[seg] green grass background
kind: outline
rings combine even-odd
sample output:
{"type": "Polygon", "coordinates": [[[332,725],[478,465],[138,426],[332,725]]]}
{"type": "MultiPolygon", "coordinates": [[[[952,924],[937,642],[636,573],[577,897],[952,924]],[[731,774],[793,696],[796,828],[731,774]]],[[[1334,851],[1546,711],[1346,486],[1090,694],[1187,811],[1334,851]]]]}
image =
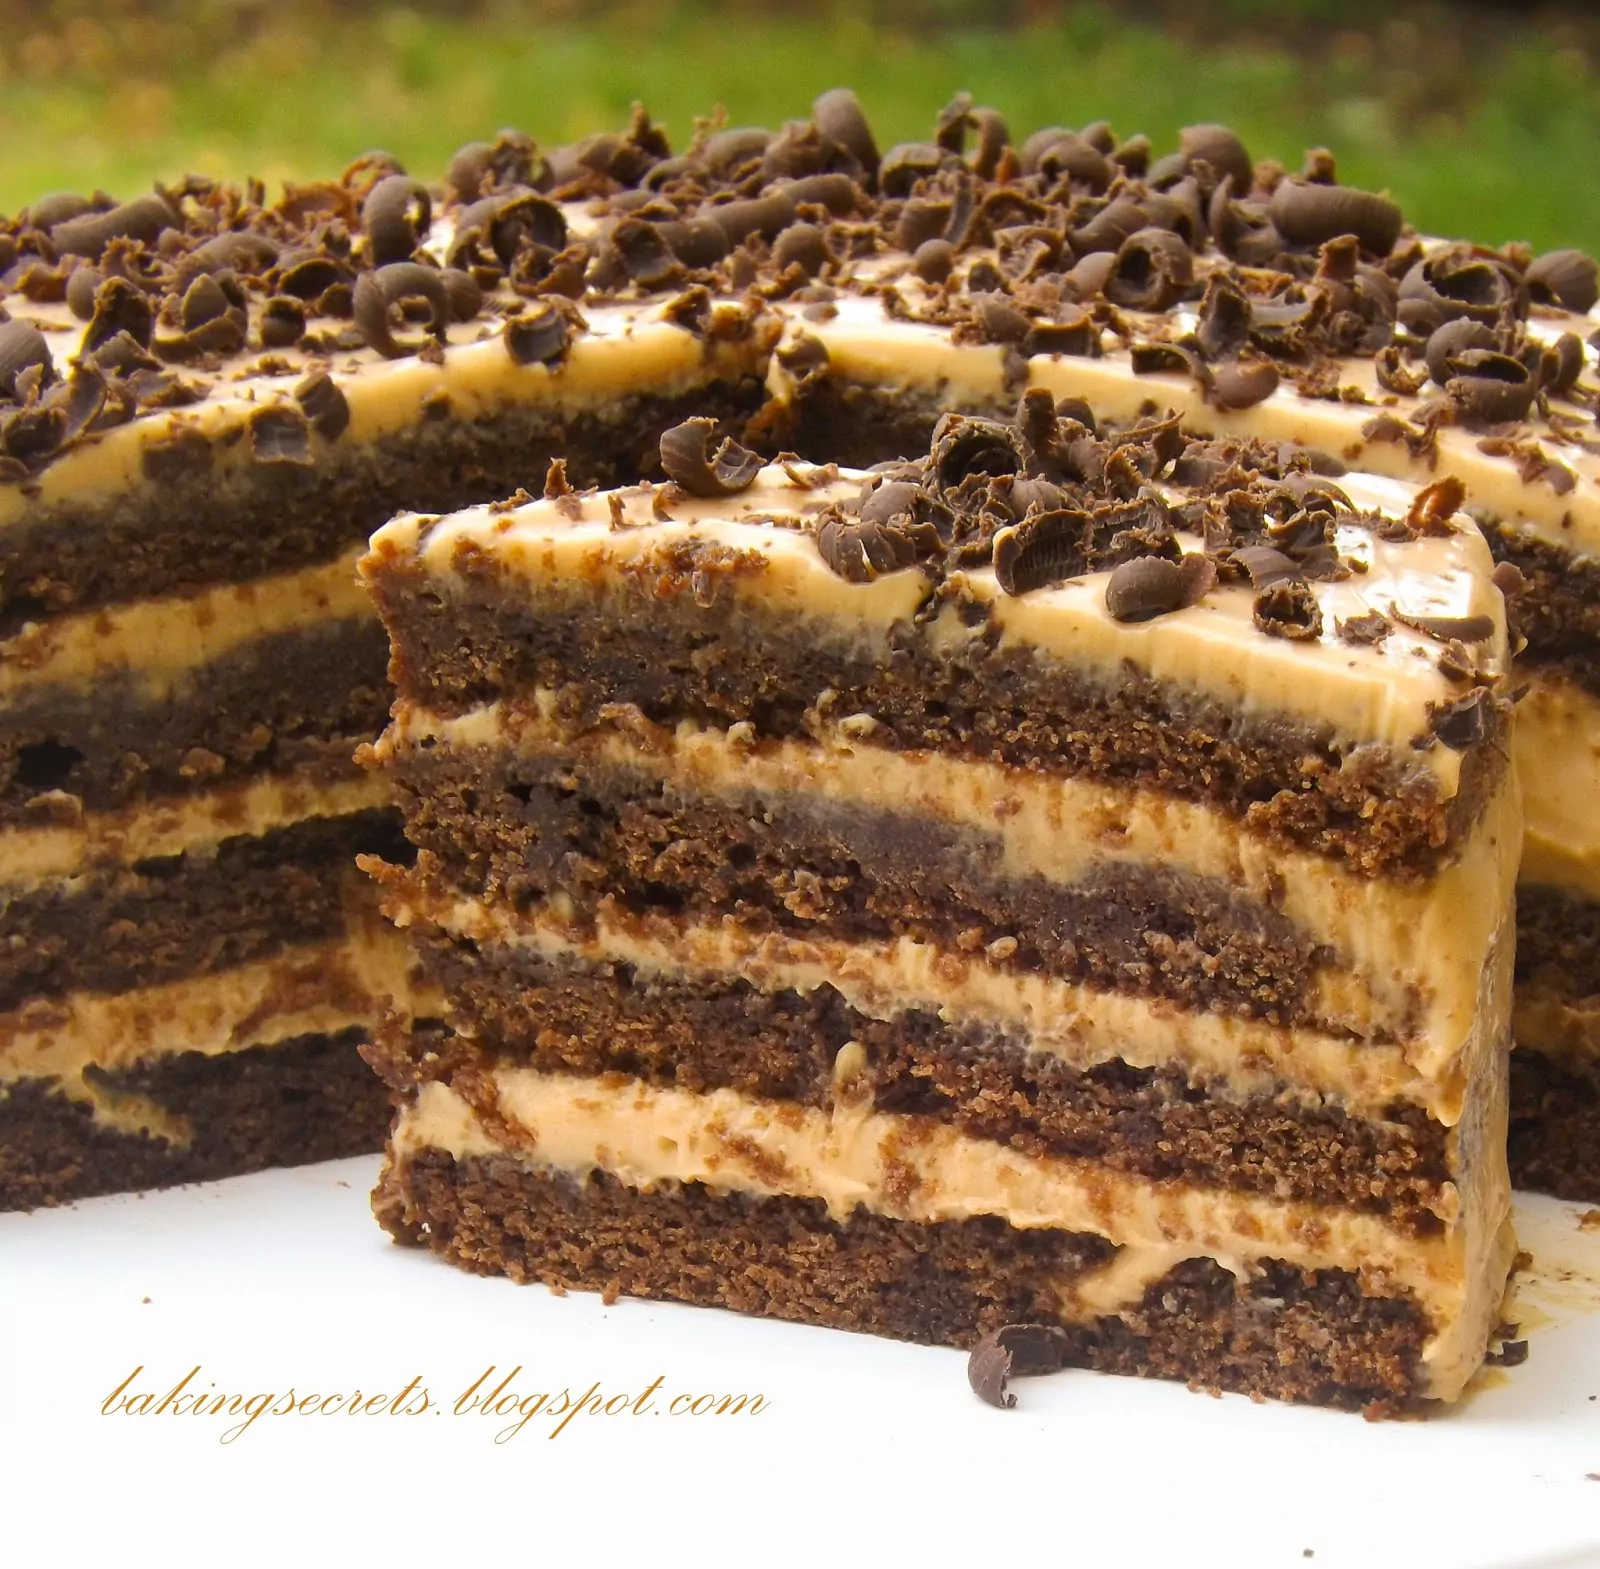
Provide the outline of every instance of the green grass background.
{"type": "Polygon", "coordinates": [[[658,4],[597,7],[557,1],[416,9],[218,0],[190,5],[0,3],[0,212],[60,187],[128,192],[187,170],[274,180],[333,172],[363,149],[386,146],[420,174],[435,174],[458,144],[514,124],[551,143],[622,123],[637,98],[683,142],[698,115],[721,103],[734,123],[776,124],[805,112],[816,92],[844,81],[857,87],[883,143],[928,134],[938,107],[959,88],[1003,110],[1018,138],[1040,125],[1110,119],[1123,133],[1144,130],[1163,148],[1183,123],[1221,119],[1241,130],[1253,152],[1297,166],[1307,146],[1331,146],[1345,180],[1392,190],[1415,221],[1434,232],[1600,248],[1600,207],[1589,194],[1600,137],[1600,74],[1586,9],[1534,21],[1516,7],[1494,13],[1323,0],[1174,5],[1138,19],[1101,5],[932,0],[916,7],[658,4]]]}

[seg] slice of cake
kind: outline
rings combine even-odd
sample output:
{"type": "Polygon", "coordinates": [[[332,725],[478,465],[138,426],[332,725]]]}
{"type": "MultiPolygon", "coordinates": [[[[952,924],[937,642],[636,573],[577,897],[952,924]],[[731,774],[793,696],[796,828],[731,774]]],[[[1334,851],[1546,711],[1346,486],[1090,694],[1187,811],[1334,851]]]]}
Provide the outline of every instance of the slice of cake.
{"type": "Polygon", "coordinates": [[[395,721],[367,759],[399,790],[415,866],[368,862],[445,1008],[439,1021],[395,1020],[371,1054],[401,1100],[376,1207],[387,1228],[468,1268],[551,1284],[684,1300],[958,1346],[1015,1320],[1063,1326],[1072,1362],[1383,1413],[1460,1395],[1496,1325],[1512,1253],[1504,1152],[1513,887],[1522,821],[1509,756],[1505,620],[1486,542],[1455,510],[1456,489],[1322,475],[1291,449],[1186,438],[1172,418],[1104,428],[1036,393],[1016,423],[948,418],[923,459],[867,474],[759,460],[692,421],[662,438],[667,485],[575,494],[555,472],[544,499],[393,521],[361,564],[393,642],[395,721]]]}

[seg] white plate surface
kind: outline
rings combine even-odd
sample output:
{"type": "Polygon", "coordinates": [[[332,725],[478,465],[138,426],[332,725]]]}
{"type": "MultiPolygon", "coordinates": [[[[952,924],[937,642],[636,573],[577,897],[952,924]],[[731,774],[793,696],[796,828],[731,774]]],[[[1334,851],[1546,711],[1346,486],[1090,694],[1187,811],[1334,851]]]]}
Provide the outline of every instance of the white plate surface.
{"type": "Polygon", "coordinates": [[[968,1392],[962,1355],[702,1310],[550,1292],[467,1276],[385,1239],[368,1212],[374,1161],[355,1160],[0,1219],[0,1564],[206,1563],[495,1565],[700,1563],[1148,1565],[1557,1569],[1600,1564],[1600,1230],[1583,1230],[1577,1206],[1522,1199],[1518,1228],[1535,1265],[1520,1298],[1532,1354],[1522,1367],[1491,1372],[1462,1408],[1431,1422],[1386,1423],[1078,1372],[1018,1383],[1019,1408],[995,1412],[968,1392]],[[395,1395],[415,1378],[431,1397],[426,1412],[262,1416],[224,1442],[243,1416],[101,1413],[120,1385],[154,1406],[194,1367],[187,1390],[242,1396],[395,1395]],[[491,1364],[517,1397],[596,1394],[564,1423],[542,1410],[507,1438],[518,1417],[455,1411],[457,1402],[491,1364]],[[672,1414],[673,1396],[762,1395],[763,1410],[672,1414]]]}

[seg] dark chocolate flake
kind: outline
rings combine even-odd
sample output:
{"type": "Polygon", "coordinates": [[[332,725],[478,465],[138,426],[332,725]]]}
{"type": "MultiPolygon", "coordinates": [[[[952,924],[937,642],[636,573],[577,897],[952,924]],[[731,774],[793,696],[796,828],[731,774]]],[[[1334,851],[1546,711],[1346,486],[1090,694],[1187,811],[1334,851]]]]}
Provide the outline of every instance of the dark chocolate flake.
{"type": "Polygon", "coordinates": [[[1115,264],[1104,286],[1105,295],[1112,303],[1128,309],[1155,311],[1165,310],[1178,301],[1193,276],[1193,258],[1188,247],[1178,235],[1160,228],[1144,228],[1124,240],[1117,253],[1115,264]]]}
{"type": "Polygon", "coordinates": [[[1314,640],[1322,634],[1322,619],[1320,606],[1313,591],[1303,578],[1296,577],[1274,583],[1258,591],[1253,602],[1253,618],[1257,627],[1268,635],[1297,641],[1314,640]]]}
{"type": "Polygon", "coordinates": [[[1070,1343],[1066,1331],[1058,1324],[1007,1324],[985,1336],[974,1348],[969,1357],[968,1371],[969,1383],[975,1393],[987,1403],[999,1409],[1015,1408],[1016,1398],[1007,1388],[1008,1378],[1044,1375],[1060,1371],[1067,1366],[1067,1354],[1070,1343]]]}
{"type": "Polygon", "coordinates": [[[1177,609],[1183,604],[1185,589],[1182,571],[1177,563],[1160,556],[1151,555],[1134,557],[1117,565],[1110,574],[1105,591],[1106,608],[1113,619],[1122,622],[1142,622],[1177,609]]]}
{"type": "Polygon", "coordinates": [[[307,417],[300,409],[284,405],[261,408],[250,417],[249,426],[252,455],[256,462],[267,465],[309,466],[313,462],[310,440],[311,427],[307,417]]]}
{"type": "Polygon", "coordinates": [[[1272,546],[1264,545],[1246,545],[1233,550],[1227,559],[1244,572],[1252,586],[1260,590],[1304,576],[1300,566],[1290,555],[1272,546]]]}
{"type": "Polygon", "coordinates": [[[663,470],[684,491],[699,497],[720,497],[736,494],[750,487],[762,467],[762,458],[729,438],[724,440],[714,454],[708,453],[709,444],[716,431],[716,421],[703,416],[689,419],[664,431],[660,439],[660,459],[663,470]]]}
{"type": "Polygon", "coordinates": [[[1360,615],[1340,620],[1336,623],[1336,632],[1341,640],[1355,646],[1376,646],[1389,636],[1393,626],[1381,612],[1370,611],[1360,615]]]}
{"type": "Polygon", "coordinates": [[[1600,299],[1600,270],[1594,258],[1581,250],[1564,249],[1541,254],[1528,267],[1524,276],[1531,297],[1540,303],[1551,304],[1579,314],[1588,313],[1600,299]]]}
{"type": "Polygon", "coordinates": [[[1349,187],[1286,179],[1279,182],[1268,204],[1268,215],[1281,236],[1297,245],[1319,245],[1343,235],[1355,235],[1364,251],[1386,257],[1398,239],[1403,220],[1400,208],[1390,198],[1349,187]]]}
{"type": "Polygon", "coordinates": [[[1464,751],[1483,742],[1489,733],[1492,698],[1486,688],[1477,688],[1451,703],[1430,705],[1430,719],[1433,733],[1444,745],[1456,751],[1464,751]]]}
{"type": "Polygon", "coordinates": [[[569,312],[553,301],[546,301],[537,305],[530,312],[507,319],[503,331],[504,340],[510,357],[520,365],[542,364],[554,365],[564,357],[576,332],[576,324],[569,312]]]}
{"type": "Polygon", "coordinates": [[[325,371],[316,370],[301,381],[294,390],[295,398],[313,430],[327,440],[337,440],[349,425],[350,413],[347,400],[342,390],[325,371]]]}
{"type": "Polygon", "coordinates": [[[1414,498],[1404,521],[1407,529],[1424,535],[1449,536],[1456,532],[1452,519],[1460,510],[1466,498],[1465,485],[1455,475],[1447,476],[1423,488],[1414,498]]]}
{"type": "Polygon", "coordinates": [[[939,554],[944,544],[932,523],[914,521],[908,514],[884,522],[862,516],[854,518],[833,507],[821,515],[816,534],[818,551],[828,568],[847,582],[867,582],[882,574],[903,570],[939,554]]]}
{"type": "Polygon", "coordinates": [[[405,175],[390,175],[376,182],[368,192],[362,207],[362,225],[367,238],[368,258],[374,267],[409,259],[431,225],[431,200],[425,186],[405,175]]]}
{"type": "Polygon", "coordinates": [[[45,382],[54,376],[54,367],[48,344],[39,329],[30,322],[22,319],[13,319],[0,322],[0,393],[8,397],[14,395],[19,376],[31,368],[41,369],[45,382]]]}
{"type": "Polygon", "coordinates": [[[1497,563],[1492,574],[1493,585],[1508,599],[1515,598],[1526,589],[1528,580],[1520,568],[1510,560],[1497,563]]]}
{"type": "Polygon", "coordinates": [[[1455,617],[1408,614],[1397,609],[1393,613],[1395,619],[1405,625],[1443,642],[1458,641],[1467,644],[1481,643],[1493,637],[1496,627],[1494,620],[1485,614],[1455,617]]]}
{"type": "Polygon", "coordinates": [[[1214,368],[1206,400],[1220,412],[1240,411],[1261,403],[1278,389],[1280,377],[1275,367],[1264,361],[1248,362],[1230,361],[1214,368]]]}
{"type": "Polygon", "coordinates": [[[1014,597],[1080,575],[1088,566],[1085,545],[1092,529],[1086,513],[1066,508],[1030,514],[1021,523],[999,529],[993,537],[991,560],[999,585],[1004,592],[1014,597]]]}
{"type": "Polygon", "coordinates": [[[122,277],[109,277],[96,289],[93,314],[84,335],[81,353],[90,354],[120,334],[125,334],[142,349],[150,347],[155,323],[155,310],[148,296],[134,284],[122,277]]]}
{"type": "Polygon", "coordinates": [[[428,343],[442,340],[451,315],[449,296],[440,269],[415,262],[393,262],[358,276],[353,297],[353,313],[356,326],[367,344],[389,359],[414,355],[428,343]],[[398,322],[425,321],[426,335],[416,338],[396,338],[394,330],[398,322]]]}

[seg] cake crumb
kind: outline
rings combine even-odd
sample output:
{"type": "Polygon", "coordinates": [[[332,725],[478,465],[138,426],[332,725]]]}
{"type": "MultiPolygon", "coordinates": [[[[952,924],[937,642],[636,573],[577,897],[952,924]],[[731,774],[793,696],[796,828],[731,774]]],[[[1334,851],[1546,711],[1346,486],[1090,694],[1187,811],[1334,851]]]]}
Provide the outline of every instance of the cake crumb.
{"type": "Polygon", "coordinates": [[[1592,1208],[1579,1215],[1577,1222],[1579,1231],[1600,1231],[1600,1208],[1592,1208]]]}

